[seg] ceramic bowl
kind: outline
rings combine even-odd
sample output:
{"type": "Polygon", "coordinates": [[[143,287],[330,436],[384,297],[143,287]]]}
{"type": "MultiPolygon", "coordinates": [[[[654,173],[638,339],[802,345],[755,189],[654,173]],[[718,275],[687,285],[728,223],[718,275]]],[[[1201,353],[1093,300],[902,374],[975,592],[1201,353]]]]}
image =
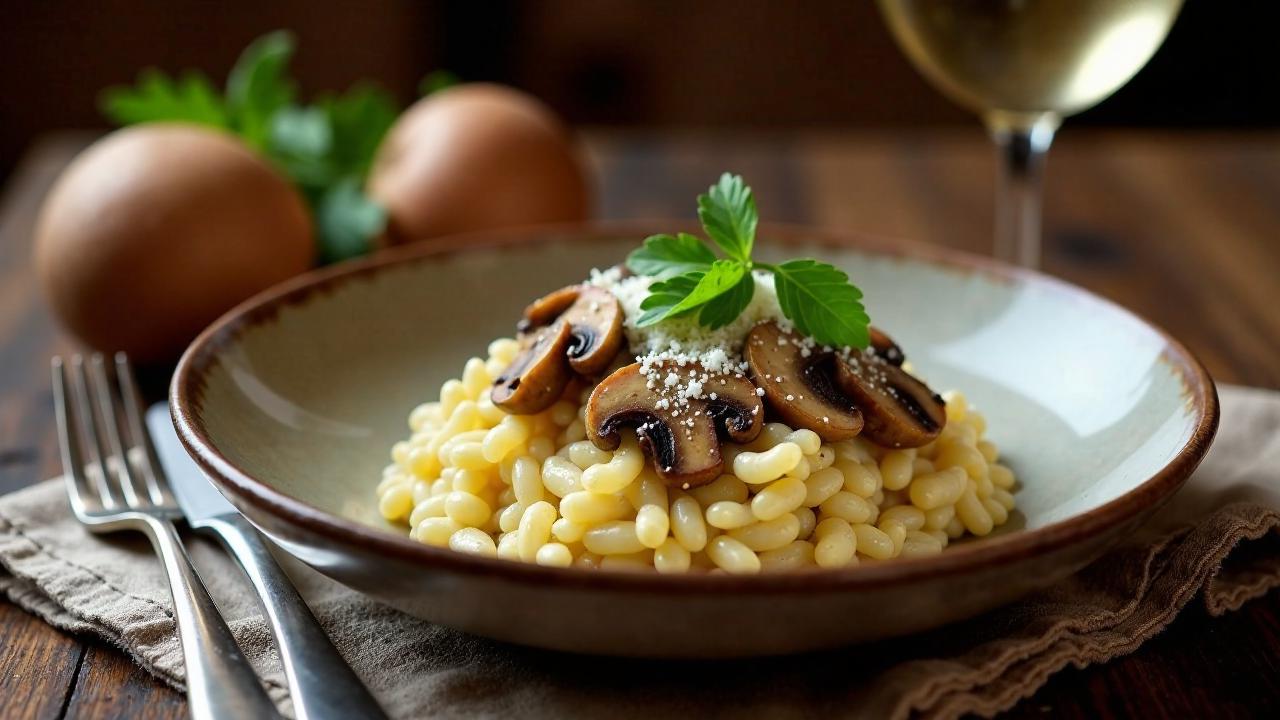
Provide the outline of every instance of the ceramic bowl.
{"type": "Polygon", "coordinates": [[[646,235],[672,225],[526,229],[459,237],[314,272],[263,293],[226,315],[201,335],[182,358],[172,387],[171,408],[184,445],[227,497],[281,547],[327,575],[405,612],[480,635],[543,648],[626,656],[721,657],[795,652],[912,633],[986,611],[1072,574],[1132,531],[1180,486],[1205,454],[1217,425],[1217,398],[1211,379],[1184,347],[1129,312],[1076,287],[1045,276],[942,250],[798,228],[765,228],[758,253],[768,257],[811,255],[842,266],[864,291],[870,316],[898,340],[922,376],[936,389],[960,388],[987,417],[989,433],[1019,478],[1018,513],[1000,533],[954,545],[935,557],[864,564],[846,569],[743,576],[638,574],[550,568],[465,555],[416,543],[377,513],[374,491],[392,444],[407,435],[406,417],[495,337],[508,336],[527,301],[618,262],[646,235]]]}

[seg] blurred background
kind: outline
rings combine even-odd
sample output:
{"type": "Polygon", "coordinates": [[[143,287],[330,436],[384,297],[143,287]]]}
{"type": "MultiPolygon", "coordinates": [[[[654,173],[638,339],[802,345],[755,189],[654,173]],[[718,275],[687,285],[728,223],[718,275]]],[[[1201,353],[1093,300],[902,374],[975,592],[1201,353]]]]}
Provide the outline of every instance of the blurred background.
{"type": "MultiPolygon", "coordinates": [[[[537,94],[575,125],[756,128],[954,126],[980,131],[975,117],[948,102],[916,73],[893,42],[873,3],[826,0],[792,2],[587,0],[451,2],[396,0],[334,3],[297,0],[228,3],[189,0],[5,1],[0,29],[0,182],[37,134],[55,128],[106,128],[96,104],[102,87],[132,83],[141,67],[156,66],[171,72],[193,67],[221,80],[247,42],[272,29],[290,28],[298,35],[299,51],[292,65],[305,93],[344,88],[361,78],[375,78],[405,104],[416,96],[419,80],[432,70],[447,69],[467,81],[495,79],[537,94]]],[[[1139,75],[1103,104],[1068,121],[1069,126],[1270,127],[1280,125],[1280,97],[1273,74],[1275,3],[1188,1],[1162,49],[1139,75]]]]}

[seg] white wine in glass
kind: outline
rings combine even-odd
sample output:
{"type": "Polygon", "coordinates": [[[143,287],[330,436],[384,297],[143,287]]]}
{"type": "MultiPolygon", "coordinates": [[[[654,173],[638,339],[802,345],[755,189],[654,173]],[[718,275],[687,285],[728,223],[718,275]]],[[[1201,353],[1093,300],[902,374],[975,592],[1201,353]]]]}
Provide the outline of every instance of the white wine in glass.
{"type": "Polygon", "coordinates": [[[1044,157],[1062,117],[1087,109],[1112,94],[1142,68],[1164,40],[1182,4],[1182,0],[879,0],[879,5],[896,40],[921,73],[953,100],[980,113],[998,147],[1000,158],[994,247],[996,256],[1031,268],[1040,264],[1040,200],[1044,157]]]}

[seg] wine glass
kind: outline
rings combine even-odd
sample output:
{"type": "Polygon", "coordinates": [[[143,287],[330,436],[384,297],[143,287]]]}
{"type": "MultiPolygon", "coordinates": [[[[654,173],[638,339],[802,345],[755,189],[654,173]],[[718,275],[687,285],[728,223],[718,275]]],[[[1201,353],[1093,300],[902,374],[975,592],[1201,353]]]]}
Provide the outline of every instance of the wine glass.
{"type": "Polygon", "coordinates": [[[1040,209],[1044,158],[1062,118],[1093,106],[1116,91],[1144,66],[1166,37],[1183,0],[877,0],[894,37],[918,70],[951,99],[980,113],[997,147],[1000,162],[996,193],[995,256],[1028,267],[1037,267],[1040,259],[1040,209]]]}

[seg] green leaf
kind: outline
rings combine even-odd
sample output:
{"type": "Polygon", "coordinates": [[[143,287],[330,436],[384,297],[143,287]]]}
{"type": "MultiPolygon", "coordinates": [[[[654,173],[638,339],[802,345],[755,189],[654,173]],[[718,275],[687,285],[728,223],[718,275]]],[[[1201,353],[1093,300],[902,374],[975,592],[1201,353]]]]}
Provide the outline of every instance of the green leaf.
{"type": "Polygon", "coordinates": [[[811,259],[798,259],[775,266],[760,264],[761,268],[770,270],[774,273],[776,291],[783,314],[794,323],[797,329],[822,344],[843,347],[865,348],[869,343],[869,318],[861,302],[862,292],[850,283],[846,274],[834,266],[811,259]]]}
{"type": "Polygon", "coordinates": [[[452,72],[445,70],[436,70],[427,74],[420,82],[418,87],[419,95],[424,97],[434,93],[448,88],[461,83],[461,79],[452,72]]]}
{"type": "Polygon", "coordinates": [[[320,258],[323,263],[331,263],[365,254],[370,250],[372,239],[382,232],[386,223],[386,213],[384,209],[367,198],[360,188],[360,180],[355,177],[348,177],[337,182],[319,197],[315,209],[320,258]]]}
{"type": "Polygon", "coordinates": [[[671,307],[677,304],[691,293],[705,275],[705,271],[693,271],[667,280],[652,283],[649,288],[649,294],[641,303],[640,307],[645,310],[661,306],[671,307]]]}
{"type": "Polygon", "coordinates": [[[650,284],[649,293],[641,303],[640,308],[644,311],[636,322],[639,328],[655,324],[668,316],[671,309],[691,293],[706,273],[703,271],[695,271],[650,284]]]}
{"type": "Polygon", "coordinates": [[[671,317],[676,317],[694,310],[736,286],[747,271],[743,263],[733,260],[716,260],[708,270],[691,272],[649,286],[651,294],[640,304],[643,310],[663,310],[663,312],[645,313],[638,324],[652,324],[671,317]]]}
{"type": "Polygon", "coordinates": [[[392,97],[379,87],[369,84],[357,84],[339,97],[323,97],[317,103],[328,115],[333,134],[332,164],[339,173],[365,176],[383,139],[399,114],[397,105],[392,97]]]}
{"type": "Polygon", "coordinates": [[[865,348],[869,343],[869,318],[861,302],[862,292],[850,283],[847,275],[836,267],[810,259],[793,260],[779,265],[752,262],[751,257],[759,218],[752,193],[740,176],[725,173],[707,194],[698,196],[698,214],[708,235],[731,259],[716,260],[711,249],[697,238],[688,234],[652,236],[627,258],[627,266],[637,273],[659,278],[649,286],[649,294],[642,302],[638,327],[652,325],[669,318],[697,313],[697,323],[715,330],[734,321],[750,305],[756,288],[752,268],[772,273],[781,310],[801,332],[826,345],[865,348]]]}
{"type": "Polygon", "coordinates": [[[222,100],[205,76],[195,73],[187,73],[179,80],[171,79],[156,69],[148,69],[141,72],[135,87],[112,87],[103,92],[100,106],[107,118],[121,126],[146,122],[188,122],[220,128],[228,128],[228,115],[222,100]]]}
{"type": "Polygon", "coordinates": [[[699,324],[706,326],[713,330],[730,324],[742,313],[753,298],[755,286],[754,278],[750,272],[746,272],[732,288],[711,300],[701,308],[698,318],[699,324]]]}
{"type": "Polygon", "coordinates": [[[664,279],[694,271],[706,271],[716,259],[714,253],[699,239],[687,233],[680,233],[676,235],[655,235],[645,239],[643,246],[630,254],[626,261],[627,267],[636,274],[654,276],[660,279],[664,279]]]}
{"type": "Polygon", "coordinates": [[[287,74],[287,65],[294,51],[294,38],[290,32],[277,31],[258,38],[244,50],[228,76],[226,92],[228,108],[236,131],[250,146],[260,151],[267,151],[272,128],[272,118],[277,111],[293,102],[296,92],[295,86],[287,74]]]}
{"type": "Polygon", "coordinates": [[[334,146],[333,131],[327,113],[316,107],[301,107],[292,106],[280,109],[272,118],[268,156],[297,185],[310,194],[321,193],[340,177],[333,167],[329,156],[334,146]]]}
{"type": "Polygon", "coordinates": [[[752,192],[740,176],[724,173],[717,184],[709,188],[708,194],[698,196],[698,215],[707,234],[729,257],[746,262],[750,262],[758,220],[758,215],[752,192]]]}
{"type": "Polygon", "coordinates": [[[290,106],[279,110],[272,118],[270,146],[274,152],[289,156],[306,157],[321,157],[329,153],[333,145],[333,130],[328,113],[317,107],[302,107],[290,106]]]}
{"type": "Polygon", "coordinates": [[[717,260],[703,275],[690,293],[670,310],[670,314],[675,315],[698,307],[733,288],[747,271],[743,263],[732,260],[717,260]]]}

